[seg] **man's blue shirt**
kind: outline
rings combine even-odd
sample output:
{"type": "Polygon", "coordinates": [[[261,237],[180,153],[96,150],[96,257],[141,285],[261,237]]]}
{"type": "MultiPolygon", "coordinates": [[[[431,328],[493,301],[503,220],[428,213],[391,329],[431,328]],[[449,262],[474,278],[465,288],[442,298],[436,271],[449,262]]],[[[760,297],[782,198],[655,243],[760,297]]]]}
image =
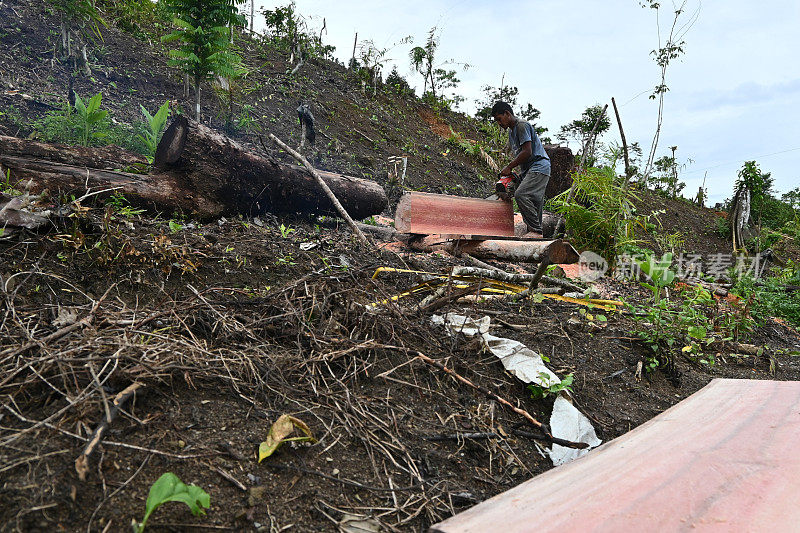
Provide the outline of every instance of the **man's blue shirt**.
{"type": "Polygon", "coordinates": [[[516,157],[520,152],[525,142],[530,141],[532,150],[531,157],[526,161],[521,164],[522,173],[523,175],[529,171],[538,172],[549,176],[551,171],[551,167],[549,158],[541,142],[532,125],[524,120],[518,119],[517,123],[509,129],[509,140],[510,146],[516,157]]]}

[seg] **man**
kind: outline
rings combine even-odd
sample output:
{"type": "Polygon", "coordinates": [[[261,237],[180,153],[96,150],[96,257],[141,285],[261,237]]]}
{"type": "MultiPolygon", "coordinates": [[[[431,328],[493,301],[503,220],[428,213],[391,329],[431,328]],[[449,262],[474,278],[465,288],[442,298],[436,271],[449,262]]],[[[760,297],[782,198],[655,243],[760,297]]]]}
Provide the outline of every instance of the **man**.
{"type": "Polygon", "coordinates": [[[542,213],[545,191],[549,180],[551,168],[549,158],[540,140],[533,127],[526,121],[515,116],[511,107],[508,103],[500,101],[494,105],[491,112],[495,122],[504,129],[508,129],[509,144],[516,157],[505,167],[500,172],[501,178],[511,176],[515,167],[520,166],[519,181],[514,196],[528,231],[526,237],[542,237],[542,213]]]}

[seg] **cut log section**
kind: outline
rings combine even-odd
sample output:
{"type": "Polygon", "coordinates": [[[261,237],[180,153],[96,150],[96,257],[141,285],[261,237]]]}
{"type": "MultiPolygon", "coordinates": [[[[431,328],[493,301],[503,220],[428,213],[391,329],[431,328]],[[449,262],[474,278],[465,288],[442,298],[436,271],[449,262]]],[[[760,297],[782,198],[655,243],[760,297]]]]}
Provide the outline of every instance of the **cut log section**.
{"type": "MultiPolygon", "coordinates": [[[[258,155],[225,136],[182,116],[176,119],[165,132],[156,152],[154,167],[161,173],[180,175],[193,188],[205,197],[218,199],[231,212],[250,214],[268,212],[296,212],[336,215],[335,208],[312,176],[303,168],[278,162],[271,158],[258,155]]],[[[320,170],[319,173],[352,218],[361,219],[380,213],[387,207],[388,201],[384,189],[376,182],[320,170]]]]}
{"type": "Polygon", "coordinates": [[[569,242],[561,240],[469,240],[447,239],[439,235],[429,235],[422,238],[412,239],[408,245],[413,249],[419,251],[433,252],[438,251],[445,252],[455,256],[466,253],[475,258],[514,262],[524,262],[537,263],[546,258],[553,264],[570,264],[578,262],[579,255],[569,242]]]}
{"type": "Polygon", "coordinates": [[[399,201],[395,216],[395,228],[402,233],[501,236],[514,237],[514,223],[512,203],[499,200],[487,200],[429,193],[413,192],[404,195],[399,201]]]}
{"type": "Polygon", "coordinates": [[[716,379],[701,390],[644,424],[572,462],[551,470],[432,527],[430,531],[440,533],[501,531],[505,533],[518,533],[542,530],[551,531],[796,531],[800,515],[797,496],[800,491],[800,462],[796,449],[800,425],[800,382],[716,379]]]}

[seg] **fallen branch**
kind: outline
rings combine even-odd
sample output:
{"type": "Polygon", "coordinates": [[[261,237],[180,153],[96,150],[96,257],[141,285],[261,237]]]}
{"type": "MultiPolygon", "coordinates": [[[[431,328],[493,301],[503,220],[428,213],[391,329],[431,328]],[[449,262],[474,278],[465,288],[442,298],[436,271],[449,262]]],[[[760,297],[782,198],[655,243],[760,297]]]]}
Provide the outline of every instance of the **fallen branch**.
{"type": "Polygon", "coordinates": [[[531,291],[535,290],[547,269],[552,263],[550,262],[549,258],[545,257],[539,264],[535,273],[533,277],[530,282],[529,289],[531,291]]]}
{"type": "Polygon", "coordinates": [[[419,312],[433,312],[443,307],[449,303],[457,300],[463,297],[480,291],[481,287],[480,282],[475,284],[471,284],[465,288],[456,290],[449,294],[436,299],[424,305],[420,305],[419,312]]]}
{"type": "MultiPolygon", "coordinates": [[[[482,277],[512,283],[531,283],[537,274],[523,274],[511,273],[495,269],[488,269],[460,266],[455,266],[452,271],[452,276],[469,276],[482,277]]],[[[542,275],[539,280],[542,284],[560,287],[575,292],[583,292],[584,288],[568,281],[548,276],[542,275]]]]}
{"type": "Polygon", "coordinates": [[[334,194],[314,167],[310,164],[306,158],[296,151],[291,148],[273,134],[269,133],[269,138],[276,144],[288,153],[311,173],[336,209],[340,216],[345,219],[359,238],[365,245],[370,246],[371,244],[364,234],[347,212],[334,194]]]}
{"type": "Polygon", "coordinates": [[[89,470],[88,463],[89,457],[100,442],[110,424],[117,416],[123,404],[127,402],[143,384],[136,382],[127,387],[116,395],[111,406],[103,420],[98,426],[79,457],[75,461],[75,468],[80,480],[85,481],[89,470]]]}

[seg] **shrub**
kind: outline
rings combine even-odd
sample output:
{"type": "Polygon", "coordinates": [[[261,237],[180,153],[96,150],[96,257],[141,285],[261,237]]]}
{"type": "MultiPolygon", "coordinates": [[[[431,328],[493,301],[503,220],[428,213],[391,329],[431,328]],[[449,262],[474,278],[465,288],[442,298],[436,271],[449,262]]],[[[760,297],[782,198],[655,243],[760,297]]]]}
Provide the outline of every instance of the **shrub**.
{"type": "Polygon", "coordinates": [[[570,191],[565,191],[551,200],[551,204],[556,211],[564,215],[567,229],[572,243],[581,250],[590,250],[602,256],[611,263],[618,254],[627,246],[635,242],[634,231],[636,225],[643,226],[646,217],[636,215],[632,200],[633,194],[618,182],[612,165],[599,168],[592,167],[573,175],[574,196],[570,197],[570,191]]]}

